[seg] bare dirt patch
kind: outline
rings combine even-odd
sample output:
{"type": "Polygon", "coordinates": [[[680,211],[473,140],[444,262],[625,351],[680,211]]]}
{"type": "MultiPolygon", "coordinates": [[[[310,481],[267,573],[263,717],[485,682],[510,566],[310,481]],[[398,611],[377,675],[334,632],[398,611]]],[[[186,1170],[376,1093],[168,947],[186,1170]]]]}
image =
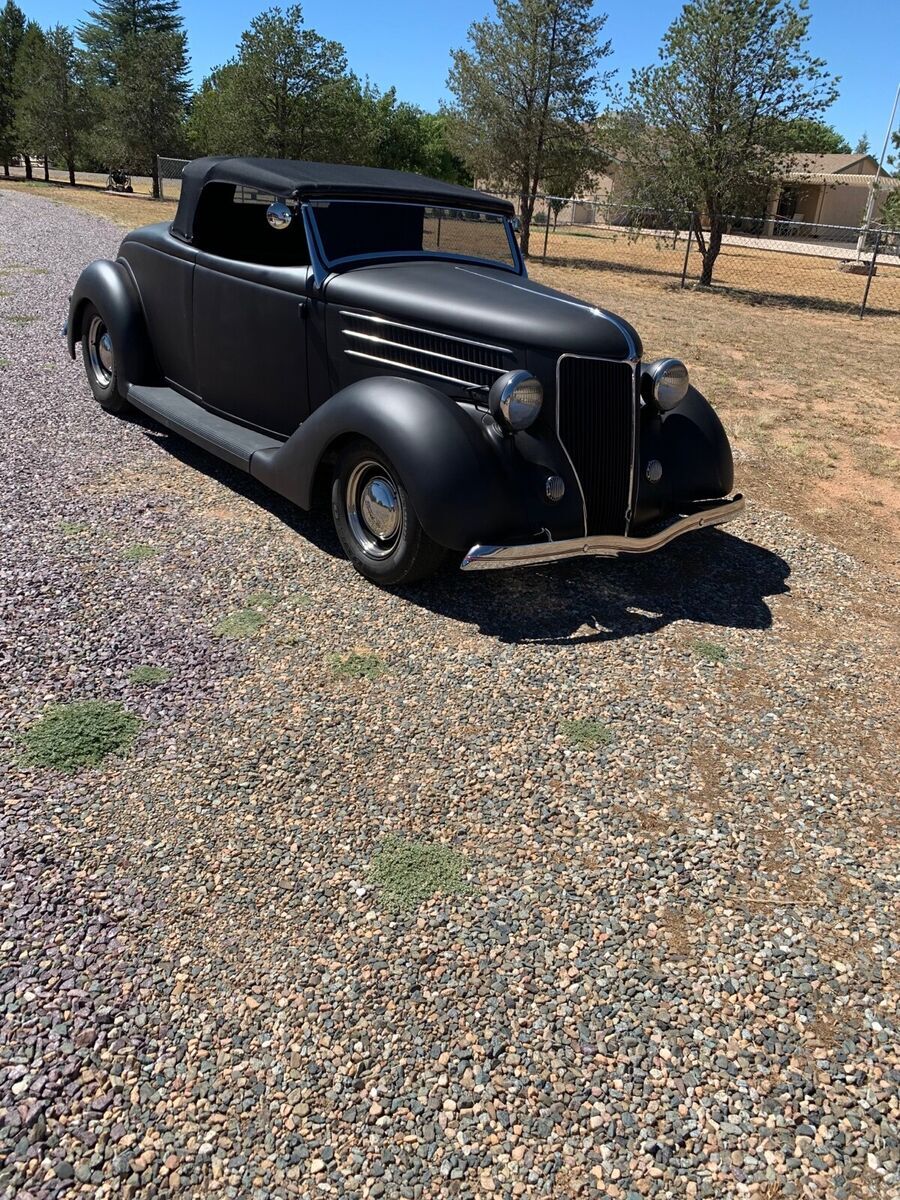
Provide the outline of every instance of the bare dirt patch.
{"type": "MultiPolygon", "coordinates": [[[[662,275],[644,273],[640,260],[634,265],[584,261],[578,266],[533,262],[528,269],[534,279],[620,313],[636,326],[644,342],[645,358],[672,353],[686,360],[695,382],[717,407],[732,440],[736,463],[736,485],[756,500],[796,515],[808,528],[869,561],[884,562],[894,556],[900,535],[900,478],[895,470],[900,409],[895,367],[900,351],[900,317],[874,316],[861,321],[853,316],[763,305],[753,306],[729,296],[681,289],[662,275]]],[[[626,259],[629,245],[625,238],[616,253],[626,259]]]]}

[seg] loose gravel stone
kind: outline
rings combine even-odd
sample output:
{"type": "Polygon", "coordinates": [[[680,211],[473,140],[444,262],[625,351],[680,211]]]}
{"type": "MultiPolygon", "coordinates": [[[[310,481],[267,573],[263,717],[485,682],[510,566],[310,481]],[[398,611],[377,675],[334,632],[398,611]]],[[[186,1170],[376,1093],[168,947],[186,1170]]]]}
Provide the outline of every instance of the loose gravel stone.
{"type": "Polygon", "coordinates": [[[0,1191],[23,1200],[57,1197],[448,1197],[887,1197],[898,1190],[896,743],[896,597],[889,579],[814,538],[785,515],[754,507],[739,524],[695,535],[642,562],[597,562],[471,577],[452,572],[407,594],[387,594],[361,581],[341,557],[326,515],[303,515],[240,474],[144,421],[102,414],[59,336],[69,291],[89,258],[115,255],[120,233],[99,218],[0,189],[0,365],[2,588],[0,592],[0,1191]],[[124,755],[69,773],[22,764],[19,737],[51,705],[87,699],[119,703],[142,722],[124,755]],[[387,839],[446,845],[463,865],[465,888],[436,891],[406,912],[387,906],[370,872],[387,839]],[[248,636],[221,636],[223,620],[254,613],[248,636]],[[151,688],[133,677],[145,665],[163,669],[151,688]],[[595,725],[604,736],[574,740],[564,732],[595,725]],[[335,672],[345,662],[379,663],[379,670],[335,672]]]}

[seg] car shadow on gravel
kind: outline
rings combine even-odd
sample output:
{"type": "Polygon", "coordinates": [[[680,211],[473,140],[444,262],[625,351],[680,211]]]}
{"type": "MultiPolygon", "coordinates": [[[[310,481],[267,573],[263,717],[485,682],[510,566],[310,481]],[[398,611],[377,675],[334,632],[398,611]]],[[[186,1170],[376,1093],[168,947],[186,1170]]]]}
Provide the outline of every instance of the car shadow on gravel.
{"type": "Polygon", "coordinates": [[[651,633],[679,620],[740,629],[767,629],[773,624],[767,597],[788,592],[789,564],[775,553],[724,531],[712,529],[690,534],[655,554],[629,559],[585,559],[546,567],[443,576],[406,593],[411,601],[459,621],[475,624],[482,633],[505,642],[574,645],[617,640],[651,633]]]}
{"type": "MultiPolygon", "coordinates": [[[[787,593],[790,568],[785,560],[773,552],[718,528],[691,533],[654,554],[630,559],[586,559],[538,568],[462,573],[451,564],[435,578],[399,591],[408,602],[452,619],[476,626],[482,634],[507,642],[570,645],[616,640],[651,633],[677,620],[742,629],[767,629],[773,623],[767,597],[787,593]]],[[[175,458],[213,478],[275,516],[298,535],[330,555],[344,557],[328,513],[326,495],[311,514],[303,511],[245,474],[139,416],[132,418],[175,458]]]]}

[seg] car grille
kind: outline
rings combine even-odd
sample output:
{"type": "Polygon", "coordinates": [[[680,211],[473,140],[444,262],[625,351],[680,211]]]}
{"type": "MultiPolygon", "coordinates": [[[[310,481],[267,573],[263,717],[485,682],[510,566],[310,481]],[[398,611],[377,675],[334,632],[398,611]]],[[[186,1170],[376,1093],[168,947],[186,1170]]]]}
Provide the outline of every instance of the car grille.
{"type": "Polygon", "coordinates": [[[416,374],[428,376],[469,387],[489,389],[492,383],[512,367],[512,350],[415,327],[366,314],[354,313],[342,310],[345,353],[350,357],[367,361],[387,367],[399,367],[416,374]]]}
{"type": "Polygon", "coordinates": [[[564,356],[559,359],[557,406],[559,435],[581,484],[585,504],[588,535],[626,534],[631,498],[636,410],[636,374],[631,363],[564,356]]]}

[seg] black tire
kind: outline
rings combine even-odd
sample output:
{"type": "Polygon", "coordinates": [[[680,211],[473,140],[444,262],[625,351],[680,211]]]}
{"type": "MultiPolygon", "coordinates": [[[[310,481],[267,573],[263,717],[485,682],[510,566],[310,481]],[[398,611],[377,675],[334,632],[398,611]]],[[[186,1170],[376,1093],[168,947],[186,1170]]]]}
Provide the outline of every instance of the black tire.
{"type": "Polygon", "coordinates": [[[337,535],[348,558],[359,573],[372,582],[388,587],[416,582],[438,571],[448,551],[428,537],[420,524],[401,477],[386,455],[374,443],[361,439],[345,445],[338,457],[332,486],[332,515],[337,535]]]}
{"type": "Polygon", "coordinates": [[[105,411],[115,414],[120,414],[129,408],[128,402],[118,392],[118,377],[115,359],[115,353],[110,334],[103,317],[93,305],[87,304],[83,312],[81,325],[82,333],[81,343],[83,364],[88,382],[95,399],[105,411]]]}

